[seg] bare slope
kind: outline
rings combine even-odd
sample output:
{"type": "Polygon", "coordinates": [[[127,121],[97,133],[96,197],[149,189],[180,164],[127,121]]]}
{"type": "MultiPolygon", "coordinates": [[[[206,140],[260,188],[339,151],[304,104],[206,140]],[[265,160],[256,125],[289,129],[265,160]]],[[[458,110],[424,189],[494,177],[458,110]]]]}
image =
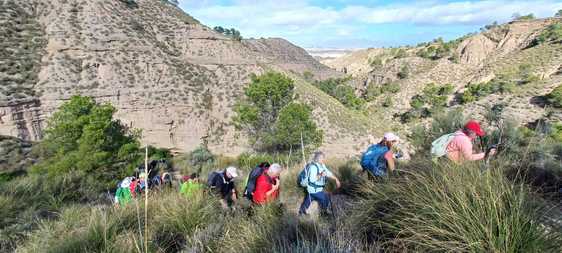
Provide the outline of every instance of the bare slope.
{"type": "MultiPolygon", "coordinates": [[[[24,1],[0,0],[0,30],[4,47],[0,52],[4,57],[0,77],[2,81],[0,96],[0,114],[5,113],[0,124],[0,133],[15,136],[28,140],[40,140],[48,117],[61,103],[76,94],[89,95],[100,101],[110,102],[118,108],[118,118],[132,127],[143,129],[144,142],[183,151],[191,150],[205,140],[215,152],[234,154],[247,150],[246,139],[231,126],[232,107],[241,94],[252,73],[258,74],[273,68],[296,77],[306,71],[313,73],[316,79],[343,76],[319,63],[302,49],[282,39],[234,40],[217,33],[165,1],[155,0],[138,0],[132,5],[119,0],[30,0],[24,1]]],[[[319,116],[318,123],[328,133],[325,148],[341,154],[349,154],[352,146],[357,144],[357,139],[338,140],[333,132],[337,129],[338,135],[365,136],[367,128],[351,133],[344,121],[325,121],[319,116]]],[[[298,88],[303,97],[318,96],[313,100],[323,103],[333,103],[328,96],[316,93],[300,79],[298,88]]],[[[316,115],[355,115],[339,104],[328,108],[319,107],[314,110],[316,115]]],[[[353,124],[366,125],[369,120],[362,118],[353,124]]]]}

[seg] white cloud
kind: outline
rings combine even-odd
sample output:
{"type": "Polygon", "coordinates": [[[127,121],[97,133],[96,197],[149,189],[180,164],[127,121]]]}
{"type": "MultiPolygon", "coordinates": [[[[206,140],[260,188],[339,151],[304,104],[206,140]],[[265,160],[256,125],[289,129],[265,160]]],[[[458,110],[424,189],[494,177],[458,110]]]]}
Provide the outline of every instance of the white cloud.
{"type": "Polygon", "coordinates": [[[562,2],[548,1],[467,1],[438,4],[429,4],[425,3],[419,4],[386,6],[369,8],[360,6],[358,7],[349,7],[343,10],[349,16],[355,16],[362,22],[375,24],[394,23],[399,23],[404,22],[418,24],[480,24],[497,20],[500,21],[505,21],[511,18],[512,14],[517,12],[525,14],[529,13],[533,13],[539,17],[552,16],[557,9],[562,8],[562,2]]]}
{"type": "MultiPolygon", "coordinates": [[[[356,4],[337,9],[330,7],[314,5],[305,0],[230,0],[228,4],[211,0],[180,0],[180,5],[185,11],[209,26],[219,25],[227,27],[233,27],[241,31],[244,37],[280,37],[302,41],[337,40],[344,39],[362,41],[366,38],[373,38],[369,34],[373,25],[390,24],[428,25],[433,26],[461,25],[480,26],[496,21],[503,22],[511,19],[512,14],[517,12],[523,14],[533,13],[539,17],[552,16],[556,10],[562,9],[562,0],[516,1],[499,0],[473,1],[468,0],[459,2],[443,3],[436,0],[421,1],[413,1],[409,4],[397,4],[383,5],[374,3],[368,4],[357,4],[360,1],[352,1],[356,4]]],[[[409,34],[417,33],[414,28],[409,34]]]]}

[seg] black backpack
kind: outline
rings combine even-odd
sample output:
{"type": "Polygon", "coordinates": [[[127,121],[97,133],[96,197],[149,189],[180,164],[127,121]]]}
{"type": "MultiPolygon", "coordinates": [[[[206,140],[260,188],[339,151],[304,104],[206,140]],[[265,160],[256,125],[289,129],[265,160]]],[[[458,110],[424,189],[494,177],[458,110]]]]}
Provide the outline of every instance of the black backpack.
{"type": "Polygon", "coordinates": [[[252,170],[249,174],[247,181],[246,187],[244,192],[244,196],[251,201],[253,200],[253,194],[255,190],[257,178],[264,173],[264,171],[268,169],[270,165],[268,162],[265,162],[261,163],[252,170]]]}
{"type": "Polygon", "coordinates": [[[212,171],[208,174],[207,181],[207,186],[210,188],[216,187],[213,184],[215,179],[217,176],[221,176],[222,171],[212,171]]]}

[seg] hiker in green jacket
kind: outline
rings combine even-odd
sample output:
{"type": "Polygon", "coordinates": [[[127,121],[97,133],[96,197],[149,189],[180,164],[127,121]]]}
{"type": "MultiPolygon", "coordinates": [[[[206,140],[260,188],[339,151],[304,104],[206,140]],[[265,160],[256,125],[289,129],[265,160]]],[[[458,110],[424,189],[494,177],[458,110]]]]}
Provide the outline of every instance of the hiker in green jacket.
{"type": "Polygon", "coordinates": [[[130,187],[132,181],[132,177],[126,177],[121,183],[115,194],[115,200],[116,204],[119,204],[119,206],[123,206],[130,202],[132,198],[130,187]]]}
{"type": "Polygon", "coordinates": [[[184,196],[189,197],[191,196],[195,193],[201,191],[199,190],[203,189],[203,185],[199,182],[199,176],[197,173],[193,173],[189,176],[184,176],[182,179],[183,183],[181,185],[180,189],[180,193],[186,195],[184,196]]]}

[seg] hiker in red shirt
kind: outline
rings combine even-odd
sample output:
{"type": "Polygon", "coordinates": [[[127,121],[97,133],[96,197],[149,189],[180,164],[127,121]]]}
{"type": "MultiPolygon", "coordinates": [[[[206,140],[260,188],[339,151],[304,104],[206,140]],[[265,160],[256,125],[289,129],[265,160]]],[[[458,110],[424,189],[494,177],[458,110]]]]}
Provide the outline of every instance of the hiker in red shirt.
{"type": "Polygon", "coordinates": [[[255,190],[253,194],[253,203],[261,205],[268,203],[277,199],[279,195],[280,178],[279,177],[282,170],[281,164],[273,164],[261,175],[256,179],[256,183],[255,190]]]}

